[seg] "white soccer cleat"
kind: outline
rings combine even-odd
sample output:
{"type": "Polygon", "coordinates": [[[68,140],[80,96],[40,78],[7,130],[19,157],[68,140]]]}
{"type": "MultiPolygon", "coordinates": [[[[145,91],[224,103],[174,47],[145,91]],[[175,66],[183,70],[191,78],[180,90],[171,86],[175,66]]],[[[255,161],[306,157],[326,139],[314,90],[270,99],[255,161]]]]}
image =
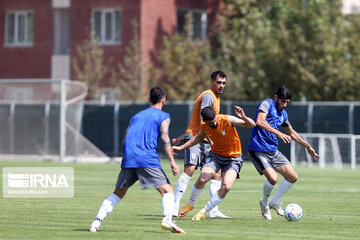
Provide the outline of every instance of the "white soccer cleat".
{"type": "Polygon", "coordinates": [[[270,211],[269,205],[264,206],[262,203],[262,200],[260,200],[260,201],[261,213],[265,220],[270,220],[272,219],[270,211]]]}
{"type": "Polygon", "coordinates": [[[161,228],[165,230],[168,230],[174,233],[184,233],[186,232],[179,227],[173,222],[163,220],[161,224],[161,228]]]}
{"type": "Polygon", "coordinates": [[[270,202],[269,205],[270,209],[274,209],[277,213],[278,215],[283,216],[284,216],[284,210],[282,209],[280,204],[275,204],[270,202]]]}
{"type": "Polygon", "coordinates": [[[210,210],[208,217],[211,218],[218,218],[229,219],[232,217],[227,216],[224,214],[219,210],[216,211],[212,210],[211,212],[210,210]]]}
{"type": "Polygon", "coordinates": [[[179,209],[175,207],[172,214],[173,217],[178,217],[178,213],[179,209]]]}
{"type": "Polygon", "coordinates": [[[96,218],[91,225],[89,229],[90,232],[97,232],[101,226],[101,220],[97,218],[96,218]]]}

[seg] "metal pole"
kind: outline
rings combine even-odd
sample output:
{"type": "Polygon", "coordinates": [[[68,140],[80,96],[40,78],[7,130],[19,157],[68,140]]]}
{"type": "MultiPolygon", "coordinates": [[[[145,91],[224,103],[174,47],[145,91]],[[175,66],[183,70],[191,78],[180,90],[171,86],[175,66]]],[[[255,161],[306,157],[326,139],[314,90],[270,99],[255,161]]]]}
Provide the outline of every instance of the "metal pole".
{"type": "Polygon", "coordinates": [[[62,79],[60,83],[60,130],[60,144],[59,149],[60,161],[63,162],[65,161],[66,147],[66,131],[65,127],[66,121],[66,87],[65,83],[66,83],[64,79],[62,79]]]}

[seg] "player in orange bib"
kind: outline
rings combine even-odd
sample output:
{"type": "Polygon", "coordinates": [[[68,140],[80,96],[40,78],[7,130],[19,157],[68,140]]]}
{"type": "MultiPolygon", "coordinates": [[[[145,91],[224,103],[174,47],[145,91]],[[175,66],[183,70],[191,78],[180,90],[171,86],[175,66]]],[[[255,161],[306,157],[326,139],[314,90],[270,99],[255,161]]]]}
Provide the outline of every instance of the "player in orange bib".
{"type": "Polygon", "coordinates": [[[207,135],[213,143],[210,152],[207,157],[199,177],[193,187],[188,204],[179,210],[179,217],[185,217],[194,207],[195,203],[202,192],[206,183],[211,179],[214,174],[221,170],[222,172],[222,181],[220,189],[210,199],[203,209],[194,216],[191,220],[198,221],[205,218],[205,214],[220,203],[221,203],[232,186],[242,166],[242,151],[240,139],[236,130],[235,126],[240,126],[250,128],[252,128],[256,126],[255,122],[250,118],[246,116],[242,108],[238,106],[234,106],[235,112],[237,117],[228,115],[217,114],[213,108],[209,107],[204,108],[201,112],[201,114],[203,121],[200,125],[200,130],[198,134],[183,145],[181,146],[173,146],[172,148],[174,152],[179,152],[196,144],[203,140],[207,135]]]}

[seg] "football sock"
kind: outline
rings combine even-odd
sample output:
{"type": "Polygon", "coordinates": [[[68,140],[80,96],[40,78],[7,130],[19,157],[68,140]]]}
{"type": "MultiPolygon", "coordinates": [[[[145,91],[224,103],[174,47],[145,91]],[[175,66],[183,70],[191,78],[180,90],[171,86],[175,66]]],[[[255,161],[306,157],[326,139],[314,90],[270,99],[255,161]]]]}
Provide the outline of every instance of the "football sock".
{"type": "Polygon", "coordinates": [[[280,184],[279,187],[271,201],[271,203],[278,204],[279,204],[281,199],[284,195],[284,194],[288,192],[293,185],[293,183],[291,183],[284,179],[280,184]]]}
{"type": "Polygon", "coordinates": [[[117,203],[121,201],[121,197],[120,199],[116,194],[112,193],[108,198],[104,200],[102,204],[96,217],[102,221],[113,209],[117,203]]]}
{"type": "MultiPolygon", "coordinates": [[[[216,195],[217,195],[217,191],[220,189],[221,185],[221,181],[213,179],[211,179],[209,185],[210,198],[211,198],[216,195]]],[[[217,205],[211,210],[214,211],[218,211],[218,207],[217,205]]]]}
{"type": "Polygon", "coordinates": [[[221,203],[224,199],[225,198],[220,198],[216,193],[208,202],[205,206],[206,207],[202,209],[201,212],[205,214],[206,212],[211,210],[216,206],[221,203]]]}
{"type": "Polygon", "coordinates": [[[165,193],[162,198],[162,202],[163,216],[165,217],[162,219],[170,222],[172,221],[172,214],[174,206],[174,194],[169,192],[167,193],[165,193]]]}
{"type": "Polygon", "coordinates": [[[270,182],[268,180],[264,183],[263,188],[263,199],[262,201],[264,205],[267,205],[269,200],[269,198],[271,194],[275,187],[275,185],[270,184],[270,182]]]}
{"type": "Polygon", "coordinates": [[[191,177],[184,173],[182,173],[177,182],[175,193],[175,201],[174,208],[178,209],[179,207],[180,201],[184,194],[187,188],[189,182],[191,178],[191,177]]]}
{"type": "Polygon", "coordinates": [[[195,184],[192,189],[191,196],[190,194],[189,204],[192,206],[196,205],[195,204],[195,203],[200,195],[203,191],[205,189],[197,189],[195,186],[195,184]]]}

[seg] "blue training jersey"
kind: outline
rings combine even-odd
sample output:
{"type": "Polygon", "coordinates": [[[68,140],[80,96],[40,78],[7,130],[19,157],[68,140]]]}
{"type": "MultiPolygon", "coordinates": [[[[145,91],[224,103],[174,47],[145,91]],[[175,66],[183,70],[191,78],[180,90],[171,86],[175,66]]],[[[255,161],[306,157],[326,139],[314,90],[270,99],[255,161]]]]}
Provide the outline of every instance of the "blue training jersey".
{"type": "Polygon", "coordinates": [[[160,133],[160,126],[162,122],[168,118],[170,118],[170,114],[156,108],[149,108],[136,114],[130,121],[123,147],[124,155],[121,166],[121,168],[161,168],[160,160],[157,153],[158,147],[158,141],[160,133]]]}
{"type": "MultiPolygon", "coordinates": [[[[251,134],[247,149],[252,151],[265,152],[276,152],[278,147],[278,140],[276,135],[256,126],[256,127],[252,128],[251,134]]],[[[256,122],[259,110],[264,111],[262,112],[267,113],[266,120],[270,125],[272,127],[278,130],[281,125],[285,127],[289,125],[288,116],[287,112],[285,110],[279,111],[276,107],[275,102],[271,99],[264,99],[259,105],[256,111],[255,117],[254,121],[256,122]]]]}

